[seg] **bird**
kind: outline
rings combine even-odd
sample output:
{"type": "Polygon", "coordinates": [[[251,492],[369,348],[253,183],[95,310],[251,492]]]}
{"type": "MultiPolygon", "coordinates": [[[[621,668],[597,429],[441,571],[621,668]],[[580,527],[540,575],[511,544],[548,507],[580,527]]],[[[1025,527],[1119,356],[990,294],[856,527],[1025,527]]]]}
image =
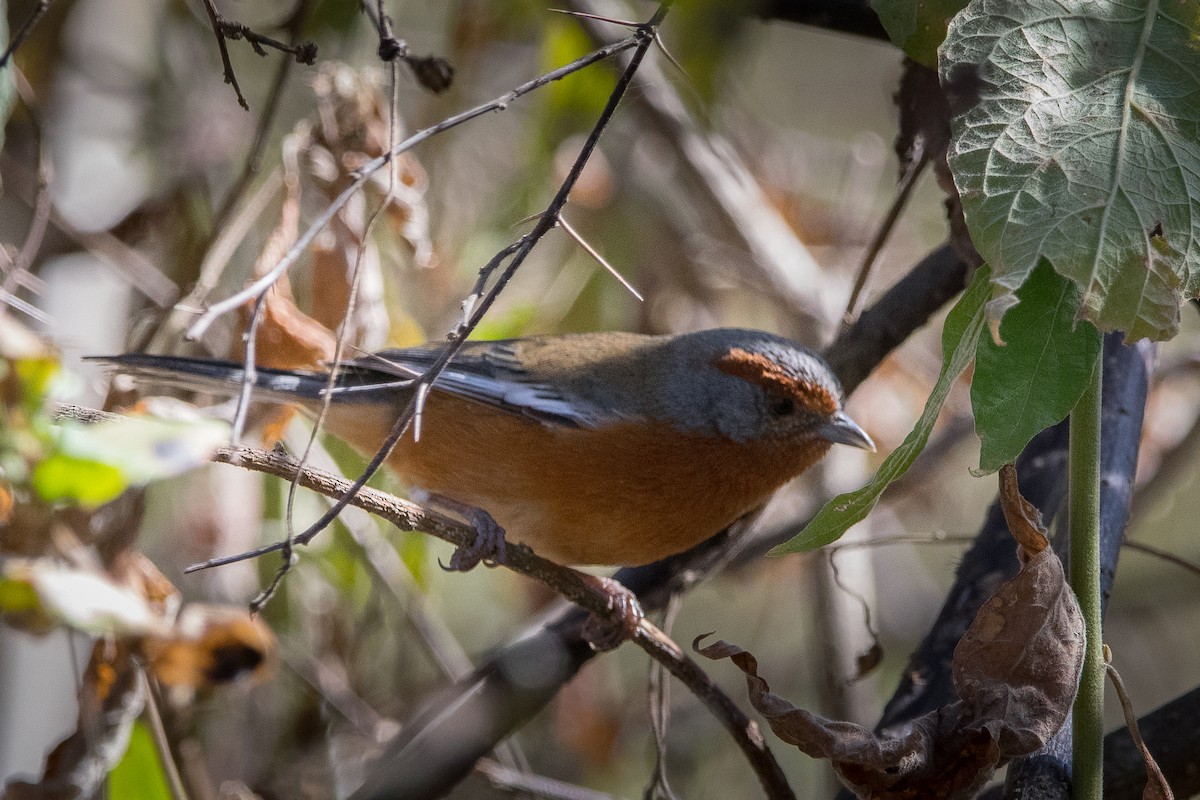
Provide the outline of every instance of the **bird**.
{"type": "MultiPolygon", "coordinates": [[[[424,402],[419,438],[406,432],[386,463],[408,486],[464,509],[481,509],[501,527],[507,540],[529,545],[537,554],[561,564],[631,566],[653,562],[690,548],[765,504],[778,489],[813,465],[836,443],[874,451],[872,439],[843,409],[843,389],[820,354],[778,335],[752,329],[720,328],[670,335],[598,332],[467,342],[432,384],[424,402]]],[[[325,424],[328,431],[366,453],[377,450],[412,397],[413,379],[431,366],[445,345],[429,344],[369,354],[343,363],[338,369],[325,424]]],[[[243,380],[244,365],[230,361],[137,353],[99,358],[134,376],[188,388],[236,392],[243,380]]],[[[315,414],[321,408],[329,385],[328,372],[258,369],[253,380],[254,399],[297,405],[315,414]]]]}

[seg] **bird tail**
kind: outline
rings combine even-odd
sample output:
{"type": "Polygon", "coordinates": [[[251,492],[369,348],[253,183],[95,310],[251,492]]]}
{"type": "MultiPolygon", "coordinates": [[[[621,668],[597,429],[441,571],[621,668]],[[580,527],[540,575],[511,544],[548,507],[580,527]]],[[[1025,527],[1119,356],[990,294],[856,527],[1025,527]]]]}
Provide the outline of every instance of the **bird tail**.
{"type": "MultiPolygon", "coordinates": [[[[206,391],[224,395],[232,395],[240,391],[245,375],[244,365],[236,362],[211,359],[137,353],[120,355],[88,357],[87,360],[114,366],[122,373],[131,375],[136,381],[170,386],[195,391],[206,391]]],[[[253,382],[255,399],[269,402],[288,403],[310,406],[317,404],[325,394],[329,377],[324,373],[257,368],[253,382]]],[[[347,376],[343,375],[339,377],[339,388],[344,388],[347,376]]],[[[335,390],[333,397],[338,398],[339,392],[335,390]]]]}

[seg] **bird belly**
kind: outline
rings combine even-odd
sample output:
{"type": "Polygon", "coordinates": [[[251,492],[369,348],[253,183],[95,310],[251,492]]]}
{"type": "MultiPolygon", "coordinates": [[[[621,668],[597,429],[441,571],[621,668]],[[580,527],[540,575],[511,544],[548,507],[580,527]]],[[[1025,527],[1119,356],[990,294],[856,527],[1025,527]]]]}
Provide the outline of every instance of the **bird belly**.
{"type": "MultiPolygon", "coordinates": [[[[783,448],[777,443],[740,443],[719,437],[684,433],[668,425],[623,422],[596,429],[548,425],[461,398],[437,393],[430,395],[423,416],[420,442],[406,435],[388,463],[409,484],[488,511],[505,530],[509,540],[529,544],[539,555],[566,564],[638,565],[685,550],[711,536],[766,501],[777,488],[821,456],[829,446],[821,442],[783,448]]],[[[366,449],[379,446],[343,429],[339,423],[330,429],[366,449]]]]}

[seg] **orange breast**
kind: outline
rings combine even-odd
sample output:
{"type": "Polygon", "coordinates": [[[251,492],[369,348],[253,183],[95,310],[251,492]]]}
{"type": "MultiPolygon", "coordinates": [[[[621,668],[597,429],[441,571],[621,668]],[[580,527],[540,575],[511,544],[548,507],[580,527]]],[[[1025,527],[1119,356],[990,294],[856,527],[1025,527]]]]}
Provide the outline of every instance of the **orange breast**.
{"type": "MultiPolygon", "coordinates": [[[[487,510],[505,530],[510,540],[526,543],[542,556],[567,564],[637,565],[684,550],[718,532],[739,517],[765,502],[776,489],[820,458],[830,446],[822,441],[739,443],[724,438],[682,433],[668,426],[621,423],[597,429],[548,426],[457,397],[434,392],[427,400],[419,443],[407,435],[394,452],[388,464],[411,485],[487,510]]],[[[375,449],[383,437],[375,420],[351,413],[333,414],[330,431],[365,449],[375,449]]]]}

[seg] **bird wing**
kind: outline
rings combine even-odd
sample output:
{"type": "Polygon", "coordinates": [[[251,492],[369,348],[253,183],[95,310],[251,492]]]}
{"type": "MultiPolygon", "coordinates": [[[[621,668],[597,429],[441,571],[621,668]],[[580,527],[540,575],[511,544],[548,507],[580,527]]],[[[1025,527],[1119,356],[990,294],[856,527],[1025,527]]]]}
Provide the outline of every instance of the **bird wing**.
{"type": "MultiPolygon", "coordinates": [[[[531,376],[520,358],[521,339],[500,341],[468,342],[438,376],[433,386],[434,390],[464,398],[547,424],[574,427],[596,427],[612,416],[601,409],[531,376]]],[[[346,366],[360,375],[370,374],[403,380],[416,378],[433,364],[445,345],[425,345],[416,347],[386,350],[347,362],[346,366]]],[[[374,383],[373,379],[365,382],[364,390],[374,383]]]]}

